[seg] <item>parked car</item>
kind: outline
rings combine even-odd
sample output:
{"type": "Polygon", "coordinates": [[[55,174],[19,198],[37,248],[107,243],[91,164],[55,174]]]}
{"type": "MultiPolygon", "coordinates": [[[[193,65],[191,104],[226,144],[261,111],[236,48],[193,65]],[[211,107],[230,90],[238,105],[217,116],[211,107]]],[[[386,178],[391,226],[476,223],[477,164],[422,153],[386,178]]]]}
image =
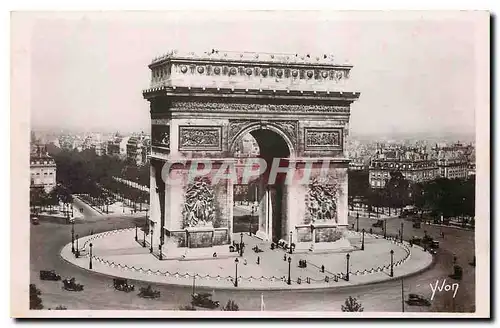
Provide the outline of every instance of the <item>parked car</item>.
{"type": "Polygon", "coordinates": [[[439,241],[434,241],[434,240],[430,243],[430,247],[434,249],[438,249],[439,247],[439,241]]]}
{"type": "Polygon", "coordinates": [[[31,219],[31,223],[34,225],[38,225],[39,224],[39,220],[38,217],[32,217],[31,219]]]}
{"type": "Polygon", "coordinates": [[[160,291],[154,290],[151,288],[151,284],[146,287],[147,288],[141,287],[138,296],[144,298],[148,298],[152,299],[159,298],[160,296],[160,291]]]}
{"type": "Polygon", "coordinates": [[[219,301],[213,301],[212,298],[212,294],[208,293],[196,293],[192,294],[192,300],[191,305],[196,306],[213,309],[218,307],[220,306],[219,301]]]}
{"type": "Polygon", "coordinates": [[[414,236],[410,239],[410,243],[417,245],[420,245],[422,241],[422,239],[420,237],[414,236]]]}
{"type": "Polygon", "coordinates": [[[70,278],[72,279],[65,279],[61,282],[63,282],[63,289],[70,291],[83,291],[84,287],[82,284],[80,284],[76,283],[75,278],[70,278]]]}
{"type": "Polygon", "coordinates": [[[406,303],[411,306],[430,306],[431,304],[429,300],[422,296],[417,294],[409,294],[406,303]]]}
{"type": "Polygon", "coordinates": [[[127,279],[118,278],[114,278],[116,279],[113,279],[113,283],[115,290],[127,292],[127,293],[135,290],[135,286],[131,284],[128,284],[128,283],[127,279]]]}
{"type": "Polygon", "coordinates": [[[56,273],[54,270],[40,270],[39,276],[40,274],[40,280],[44,280],[57,281],[61,280],[61,276],[57,274],[56,273]]]}

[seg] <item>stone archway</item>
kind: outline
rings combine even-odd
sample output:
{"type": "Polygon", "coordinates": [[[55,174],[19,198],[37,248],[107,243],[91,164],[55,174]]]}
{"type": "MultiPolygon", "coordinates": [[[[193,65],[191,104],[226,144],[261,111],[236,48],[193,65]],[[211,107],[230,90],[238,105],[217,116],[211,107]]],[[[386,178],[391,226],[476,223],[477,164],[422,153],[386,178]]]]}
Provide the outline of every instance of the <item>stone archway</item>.
{"type": "MultiPolygon", "coordinates": [[[[263,191],[283,184],[270,183],[261,177],[266,186],[259,191],[259,198],[272,197],[282,199],[279,219],[265,219],[272,211],[272,199],[266,213],[261,213],[258,236],[264,239],[280,238],[302,244],[333,242],[338,234],[347,224],[347,175],[348,161],[345,152],[351,103],[358,99],[360,93],[343,91],[352,66],[336,64],[331,57],[314,61],[291,59],[288,54],[260,55],[243,53],[238,56],[210,54],[196,55],[173,52],[152,62],[149,66],[152,72],[151,87],[142,93],[150,103],[152,130],[151,160],[164,165],[162,171],[183,177],[190,176],[192,164],[200,171],[199,161],[208,162],[212,171],[222,168],[234,168],[238,161],[233,157],[235,141],[248,132],[256,137],[268,163],[275,158],[285,158],[285,171],[309,179],[292,179],[284,188],[269,192],[263,191]]],[[[187,181],[174,185],[166,182],[164,192],[151,197],[151,208],[161,207],[159,218],[153,218],[164,235],[176,238],[180,247],[206,247],[229,244],[232,240],[233,190],[234,181],[202,178],[196,181],[187,181]]],[[[158,168],[152,168],[152,178],[157,179],[158,168]]]]}

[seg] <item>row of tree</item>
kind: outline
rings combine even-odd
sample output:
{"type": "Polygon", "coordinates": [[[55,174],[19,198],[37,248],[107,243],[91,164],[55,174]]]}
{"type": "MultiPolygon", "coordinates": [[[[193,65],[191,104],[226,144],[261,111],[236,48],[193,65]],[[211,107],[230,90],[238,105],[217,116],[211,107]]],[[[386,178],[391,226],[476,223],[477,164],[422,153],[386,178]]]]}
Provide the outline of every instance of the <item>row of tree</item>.
{"type": "Polygon", "coordinates": [[[69,217],[72,207],[71,205],[73,200],[70,192],[60,184],[57,184],[48,194],[44,188],[40,188],[36,187],[30,189],[30,203],[31,213],[37,214],[44,211],[50,211],[55,210],[60,211],[64,211],[67,215],[69,217]]]}
{"type": "Polygon", "coordinates": [[[428,213],[435,217],[441,216],[445,217],[474,216],[475,210],[475,180],[474,176],[467,179],[451,179],[441,178],[430,181],[418,183],[412,183],[404,178],[400,172],[392,172],[384,188],[370,188],[368,180],[368,172],[364,171],[351,171],[349,175],[348,197],[351,208],[356,204],[363,204],[368,205],[369,209],[376,210],[380,208],[396,208],[401,209],[408,205],[414,206],[419,213],[428,213]]]}
{"type": "Polygon", "coordinates": [[[54,157],[57,167],[57,179],[60,184],[65,186],[71,194],[81,194],[86,195],[93,204],[104,206],[117,195],[140,204],[147,202],[150,194],[146,191],[137,189],[122,182],[117,181],[112,177],[118,177],[135,182],[141,185],[149,185],[149,166],[144,166],[138,167],[134,161],[121,159],[113,156],[97,156],[93,150],[86,150],[79,152],[75,150],[69,151],[51,147],[48,152],[54,157]]]}

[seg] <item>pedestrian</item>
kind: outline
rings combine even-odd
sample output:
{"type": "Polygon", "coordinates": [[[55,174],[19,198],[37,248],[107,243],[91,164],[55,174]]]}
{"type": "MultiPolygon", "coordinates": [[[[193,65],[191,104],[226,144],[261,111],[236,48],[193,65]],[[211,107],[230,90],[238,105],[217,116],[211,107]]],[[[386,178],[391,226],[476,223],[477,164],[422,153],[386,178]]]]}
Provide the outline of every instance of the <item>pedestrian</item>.
{"type": "Polygon", "coordinates": [[[260,256],[258,256],[257,259],[257,265],[260,265],[260,256]]]}
{"type": "Polygon", "coordinates": [[[287,255],[285,253],[284,255],[284,261],[288,260],[287,259],[287,255]]]}
{"type": "Polygon", "coordinates": [[[244,265],[247,265],[247,259],[244,259],[244,265]]]}
{"type": "Polygon", "coordinates": [[[325,268],[323,264],[321,267],[321,272],[324,273],[325,272],[325,268]]]}

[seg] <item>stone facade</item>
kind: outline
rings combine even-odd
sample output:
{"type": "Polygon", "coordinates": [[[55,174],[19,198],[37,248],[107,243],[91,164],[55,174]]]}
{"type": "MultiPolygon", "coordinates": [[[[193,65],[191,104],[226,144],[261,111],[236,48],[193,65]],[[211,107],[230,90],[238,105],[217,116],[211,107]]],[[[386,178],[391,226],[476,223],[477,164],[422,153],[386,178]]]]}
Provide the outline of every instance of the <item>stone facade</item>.
{"type": "MultiPolygon", "coordinates": [[[[268,184],[261,177],[258,193],[260,205],[258,236],[267,240],[292,238],[292,242],[333,242],[339,238],[339,230],[347,225],[347,174],[348,162],[345,152],[351,103],[359,98],[359,93],[344,91],[352,66],[338,64],[326,57],[317,60],[301,59],[278,55],[264,59],[257,54],[245,54],[236,59],[231,56],[180,54],[172,53],[154,61],[150,66],[152,73],[151,87],[142,93],[150,103],[152,126],[151,181],[151,216],[159,242],[163,244],[165,236],[175,238],[179,247],[199,248],[232,243],[233,185],[237,182],[229,180],[211,181],[189,181],[189,165],[195,160],[208,159],[215,170],[226,164],[232,170],[236,165],[235,152],[240,141],[246,133],[251,133],[263,149],[269,144],[268,136],[273,135],[288,159],[288,173],[298,176],[309,175],[314,183],[292,179],[291,184],[268,184]],[[179,183],[165,183],[166,175],[182,178],[179,183]]],[[[274,155],[273,148],[268,148],[268,157],[274,155]]]]}

